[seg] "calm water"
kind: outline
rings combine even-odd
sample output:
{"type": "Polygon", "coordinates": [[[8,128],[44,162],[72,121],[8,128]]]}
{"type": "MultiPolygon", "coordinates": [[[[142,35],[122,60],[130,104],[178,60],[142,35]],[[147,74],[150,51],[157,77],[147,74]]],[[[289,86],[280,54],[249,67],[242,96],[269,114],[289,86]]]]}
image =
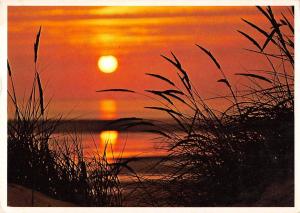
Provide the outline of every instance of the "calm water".
{"type": "Polygon", "coordinates": [[[157,136],[148,133],[134,132],[120,132],[113,130],[109,131],[104,131],[97,133],[77,133],[77,135],[72,134],[60,133],[56,135],[60,140],[64,137],[74,138],[75,137],[82,141],[82,145],[84,149],[84,155],[89,156],[96,152],[103,153],[103,152],[107,143],[106,153],[108,158],[115,157],[120,157],[124,158],[133,157],[153,157],[162,156],[166,155],[166,151],[161,148],[163,144],[159,139],[155,139],[157,136]]]}
{"type": "MultiPolygon", "coordinates": [[[[59,133],[54,135],[60,142],[64,138],[68,138],[70,144],[73,137],[74,140],[77,137],[78,140],[82,141],[82,145],[84,152],[85,157],[89,157],[92,156],[98,152],[99,154],[103,154],[105,148],[105,144],[107,144],[106,150],[106,154],[110,161],[113,161],[113,158],[119,158],[117,157],[126,158],[135,157],[139,160],[130,163],[130,167],[132,167],[139,176],[143,176],[144,178],[155,179],[159,179],[163,176],[166,175],[165,170],[157,169],[154,170],[150,168],[159,161],[161,156],[162,157],[167,154],[166,150],[162,149],[163,144],[160,139],[157,139],[157,136],[152,134],[139,132],[121,132],[110,130],[112,131],[104,131],[97,133],[59,133]]],[[[123,171],[119,177],[122,182],[129,182],[133,180],[132,176],[127,171],[123,171]]]]}

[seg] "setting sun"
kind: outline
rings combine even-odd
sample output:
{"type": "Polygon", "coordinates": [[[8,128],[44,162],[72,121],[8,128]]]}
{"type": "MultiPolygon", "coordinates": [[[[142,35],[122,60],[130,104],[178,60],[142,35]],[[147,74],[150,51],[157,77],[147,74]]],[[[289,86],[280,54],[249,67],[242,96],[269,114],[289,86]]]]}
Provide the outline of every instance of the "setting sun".
{"type": "Polygon", "coordinates": [[[116,70],[118,66],[118,62],[116,58],[117,57],[111,56],[113,55],[110,55],[106,56],[101,56],[98,61],[98,66],[101,72],[106,73],[112,73],[116,71],[114,70],[116,70]]]}

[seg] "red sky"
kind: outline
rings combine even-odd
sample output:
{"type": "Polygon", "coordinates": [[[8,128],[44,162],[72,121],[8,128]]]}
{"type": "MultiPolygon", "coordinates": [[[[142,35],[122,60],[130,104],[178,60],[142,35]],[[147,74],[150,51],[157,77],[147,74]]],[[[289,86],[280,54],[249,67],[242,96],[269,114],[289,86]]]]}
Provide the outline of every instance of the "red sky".
{"type": "MultiPolygon", "coordinates": [[[[224,93],[224,85],[216,82],[221,77],[214,65],[194,44],[200,44],[212,52],[232,81],[237,85],[240,81],[232,74],[244,71],[245,67],[252,69],[266,67],[266,63],[254,54],[250,53],[242,49],[252,47],[250,43],[236,31],[242,30],[248,33],[256,33],[240,19],[242,18],[249,20],[269,31],[264,18],[255,7],[9,7],[8,16],[8,54],[15,80],[18,96],[22,97],[26,88],[28,91],[34,73],[33,56],[33,45],[38,28],[42,26],[39,61],[38,66],[45,88],[45,94],[48,98],[52,97],[52,113],[69,113],[69,117],[94,118],[105,118],[102,107],[106,100],[114,100],[116,111],[114,116],[124,116],[141,109],[147,99],[137,96],[102,94],[94,92],[99,89],[116,88],[128,88],[140,91],[147,89],[157,89],[161,87],[161,81],[152,79],[143,74],[147,72],[162,74],[175,78],[176,73],[173,67],[160,56],[162,54],[170,56],[170,50],[176,54],[189,74],[199,93],[205,97],[224,93]],[[105,74],[100,72],[97,66],[97,60],[102,55],[115,55],[120,63],[116,72],[112,74],[105,74]]],[[[285,8],[276,8],[275,12],[287,10],[285,8]]]]}

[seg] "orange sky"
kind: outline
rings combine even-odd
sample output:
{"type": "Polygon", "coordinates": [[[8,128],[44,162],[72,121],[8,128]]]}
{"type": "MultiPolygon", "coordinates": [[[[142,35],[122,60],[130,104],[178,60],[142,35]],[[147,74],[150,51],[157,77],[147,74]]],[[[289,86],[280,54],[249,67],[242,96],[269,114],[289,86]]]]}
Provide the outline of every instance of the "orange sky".
{"type": "MultiPolygon", "coordinates": [[[[160,53],[168,56],[171,50],[176,54],[189,74],[199,93],[206,97],[224,92],[224,85],[215,82],[221,77],[209,59],[194,44],[199,44],[211,50],[220,63],[224,70],[236,84],[240,81],[232,73],[244,71],[244,67],[255,69],[264,67],[265,63],[256,56],[242,49],[252,47],[250,43],[235,30],[241,30],[254,33],[240,18],[244,18],[266,28],[270,27],[265,25],[265,21],[255,7],[9,7],[8,14],[8,55],[14,75],[18,96],[22,97],[27,87],[28,91],[34,72],[33,67],[33,45],[38,27],[42,25],[39,62],[38,66],[45,86],[45,93],[48,98],[53,97],[52,104],[52,113],[69,113],[69,117],[92,118],[106,118],[126,116],[137,110],[136,107],[143,111],[142,107],[146,100],[141,97],[118,94],[101,94],[94,92],[99,89],[116,88],[128,88],[141,91],[145,89],[157,89],[161,87],[162,82],[143,75],[147,72],[157,73],[175,77],[174,68],[160,57],[160,53]],[[112,74],[106,74],[99,72],[97,65],[98,58],[102,55],[115,55],[120,63],[116,72],[112,74]],[[117,112],[106,112],[100,107],[110,102],[117,112]]],[[[274,12],[284,10],[287,8],[277,8],[274,12]]]]}

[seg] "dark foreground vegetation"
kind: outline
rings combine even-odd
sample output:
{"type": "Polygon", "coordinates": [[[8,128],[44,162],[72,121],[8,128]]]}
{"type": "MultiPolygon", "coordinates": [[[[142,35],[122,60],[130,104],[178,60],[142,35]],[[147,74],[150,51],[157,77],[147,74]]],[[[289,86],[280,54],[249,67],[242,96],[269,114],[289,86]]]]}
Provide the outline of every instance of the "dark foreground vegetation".
{"type": "Polygon", "coordinates": [[[22,185],[32,189],[32,206],[34,206],[34,191],[42,192],[57,199],[72,202],[82,206],[121,206],[123,200],[118,175],[122,167],[127,166],[123,161],[121,165],[121,158],[114,159],[113,163],[109,161],[106,155],[106,150],[112,148],[107,145],[104,149],[104,153],[99,153],[96,143],[95,145],[96,151],[87,157],[84,153],[79,134],[68,135],[59,139],[55,137],[53,133],[64,123],[60,121],[60,118],[50,119],[47,116],[48,104],[45,104],[43,86],[37,66],[38,52],[41,32],[41,28],[39,29],[34,46],[34,62],[35,66],[34,75],[31,91],[27,100],[22,102],[17,99],[13,78],[14,73],[8,62],[8,75],[11,85],[11,91],[8,90],[9,100],[15,111],[14,120],[8,122],[8,139],[7,143],[8,161],[8,182],[22,185]]]}
{"type": "MultiPolygon", "coordinates": [[[[164,199],[158,198],[156,203],[167,202],[163,205],[188,206],[213,206],[252,205],[260,199],[264,191],[274,183],[282,183],[286,181],[294,182],[294,42],[294,32],[293,23],[289,21],[287,17],[293,17],[293,8],[275,18],[271,7],[262,8],[256,7],[270,27],[267,31],[247,20],[243,20],[249,27],[257,31],[263,39],[263,43],[259,42],[261,38],[256,38],[242,31],[237,31],[253,45],[254,49],[246,49],[261,57],[268,62],[270,69],[250,70],[235,74],[249,81],[245,85],[235,89],[232,83],[220,64],[210,51],[199,45],[195,47],[208,56],[215,65],[221,78],[216,80],[227,88],[229,94],[225,96],[213,97],[209,101],[204,99],[193,85],[192,81],[178,58],[172,52],[172,58],[161,56],[176,68],[179,84],[177,84],[167,76],[151,73],[146,74],[170,85],[170,89],[161,91],[152,89],[144,90],[158,100],[160,106],[148,106],[144,108],[166,112],[178,126],[160,124],[155,131],[161,136],[167,146],[169,153],[169,162],[175,168],[174,172],[161,183],[153,183],[159,186],[150,193],[160,193],[164,195],[164,199]],[[225,110],[215,109],[210,106],[212,99],[222,104],[229,102],[229,107],[225,110]]],[[[266,204],[270,206],[292,206],[294,193],[292,189],[287,196],[291,199],[266,204]]],[[[115,91],[135,93],[135,91],[123,89],[103,90],[107,91],[115,91]]],[[[132,123],[137,122],[133,118],[132,123]]]]}
{"type": "MultiPolygon", "coordinates": [[[[261,56],[269,63],[270,69],[247,71],[235,74],[248,81],[245,86],[236,88],[226,74],[218,60],[206,48],[196,45],[216,66],[221,78],[216,80],[228,90],[228,96],[211,97],[210,101],[204,99],[196,89],[179,59],[172,52],[172,58],[162,56],[175,67],[178,75],[179,84],[163,75],[151,73],[146,74],[170,85],[170,89],[162,91],[150,89],[144,91],[153,95],[162,105],[145,107],[149,109],[163,111],[168,114],[173,121],[171,125],[154,122],[136,118],[122,118],[118,122],[126,122],[125,128],[143,125],[153,127],[147,131],[159,134],[169,154],[167,158],[162,159],[158,165],[169,165],[172,169],[170,174],[158,181],[149,180],[139,176],[131,195],[138,193],[132,201],[132,206],[142,203],[149,206],[253,206],[261,197],[267,188],[289,181],[294,182],[294,33],[293,24],[288,17],[293,17],[293,8],[275,17],[270,7],[258,8],[262,16],[270,26],[268,31],[246,20],[242,20],[250,27],[260,33],[263,41],[244,32],[239,31],[255,48],[248,51],[261,56]],[[230,104],[226,110],[220,111],[209,106],[212,99],[230,104]]],[[[130,158],[125,163],[118,159],[113,163],[108,162],[105,153],[97,153],[91,158],[85,158],[80,141],[76,136],[65,139],[65,143],[59,143],[51,136],[60,122],[47,119],[43,91],[37,65],[40,30],[34,48],[36,70],[31,93],[26,104],[19,103],[15,94],[12,72],[8,64],[9,77],[12,84],[9,96],[15,108],[15,122],[10,122],[8,129],[8,182],[18,183],[60,199],[88,206],[122,206],[123,197],[118,176],[123,166],[134,173],[127,164],[130,158]]],[[[287,195],[290,199],[279,202],[270,201],[266,206],[293,206],[293,189],[287,195]]],[[[97,92],[136,92],[128,89],[108,89],[97,92]]]]}

